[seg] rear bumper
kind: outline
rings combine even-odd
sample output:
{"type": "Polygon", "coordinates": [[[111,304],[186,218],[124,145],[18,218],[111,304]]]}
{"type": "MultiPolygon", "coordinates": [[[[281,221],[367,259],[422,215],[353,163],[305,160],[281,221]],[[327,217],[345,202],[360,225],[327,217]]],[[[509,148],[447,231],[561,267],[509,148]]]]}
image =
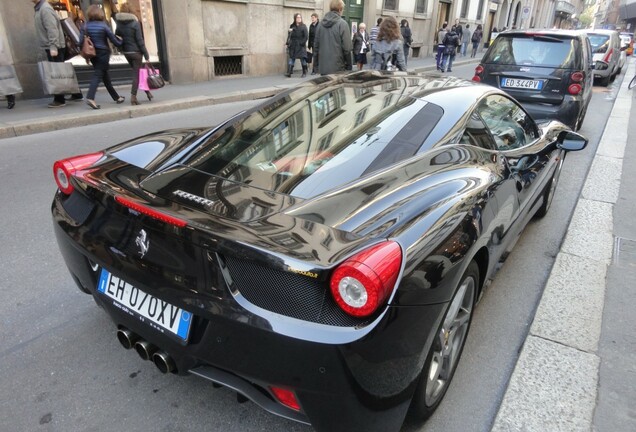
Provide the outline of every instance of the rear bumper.
{"type": "Polygon", "coordinates": [[[564,97],[563,102],[559,105],[542,104],[522,102],[522,104],[537,122],[548,119],[556,119],[573,128],[582,110],[587,108],[584,103],[583,98],[569,95],[564,97]]]}
{"type": "MultiPolygon", "coordinates": [[[[95,270],[95,264],[114,272],[111,263],[101,262],[75,241],[79,237],[67,235],[65,218],[53,205],[54,229],[60,250],[73,278],[83,291],[89,292],[107,313],[118,328],[126,328],[171,356],[179,374],[193,373],[236,390],[270,412],[296,421],[310,423],[319,431],[399,431],[406,414],[430,345],[429,330],[438,326],[445,304],[412,307],[390,307],[370,332],[366,332],[356,341],[345,343],[321,343],[276,333],[274,326],[261,316],[252,314],[237,303],[220,307],[209,297],[201,297],[194,301],[191,293],[187,298],[169,297],[169,301],[193,313],[195,317],[187,344],[181,343],[159,332],[114,305],[113,300],[96,291],[99,270],[95,270]],[[279,403],[268,389],[271,385],[293,390],[301,406],[300,412],[293,410],[279,403]]],[[[135,280],[127,281],[160,298],[163,292],[135,280]]],[[[304,324],[307,333],[311,333],[312,325],[304,324]]]]}

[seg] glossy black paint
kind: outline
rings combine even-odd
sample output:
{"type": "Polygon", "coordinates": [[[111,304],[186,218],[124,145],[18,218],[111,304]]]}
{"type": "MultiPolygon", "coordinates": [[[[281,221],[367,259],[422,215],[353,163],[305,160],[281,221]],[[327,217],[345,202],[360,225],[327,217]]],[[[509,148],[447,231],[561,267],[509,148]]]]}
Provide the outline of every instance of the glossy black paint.
{"type": "MultiPolygon", "coordinates": [[[[118,326],[129,329],[173,356],[179,373],[196,373],[235,388],[275,414],[310,423],[318,430],[398,431],[407,412],[435,332],[464,271],[473,259],[480,268],[480,289],[542,202],[566,149],[581,149],[587,141],[557,122],[529,126],[536,139],[517,149],[497,150],[495,137],[488,131],[480,145],[460,144],[469,120],[475,119],[485,98],[502,94],[499,90],[450,77],[364,72],[310,80],[212,129],[172,130],[144,137],[107,149],[103,158],[81,178],[72,178],[76,191],[69,197],[57,192],[52,205],[55,235],[71,275],[82,290],[91,293],[118,326]],[[369,318],[348,321],[331,314],[329,318],[298,319],[297,310],[273,312],[257,296],[249,302],[242,293],[247,285],[262,286],[264,280],[288,280],[280,297],[289,301],[288,310],[306,306],[305,288],[324,291],[320,301],[330,306],[329,280],[332,270],[348,256],[388,238],[400,244],[404,257],[398,281],[386,305],[369,318]],[[98,272],[96,264],[147,292],[195,314],[190,337],[186,344],[139,322],[96,291],[98,272]],[[306,147],[306,165],[290,168],[290,158],[283,159],[284,172],[276,171],[281,158],[253,163],[250,157],[266,153],[264,143],[286,124],[289,142],[270,141],[270,148],[306,147]],[[145,216],[114,202],[118,194],[189,222],[186,228],[179,228],[145,216]],[[275,402],[267,386],[272,385],[294,389],[302,408],[299,414],[275,402]],[[311,160],[312,146],[331,134],[328,157],[317,166],[311,160]],[[142,228],[151,242],[147,254],[141,257],[135,241],[142,228]],[[342,103],[321,119],[325,95],[342,103]],[[372,141],[384,147],[370,151],[372,141]],[[347,152],[356,153],[353,164],[347,152]],[[76,214],[89,214],[79,221],[76,214]]],[[[261,296],[274,295],[274,286],[261,296]]]]}

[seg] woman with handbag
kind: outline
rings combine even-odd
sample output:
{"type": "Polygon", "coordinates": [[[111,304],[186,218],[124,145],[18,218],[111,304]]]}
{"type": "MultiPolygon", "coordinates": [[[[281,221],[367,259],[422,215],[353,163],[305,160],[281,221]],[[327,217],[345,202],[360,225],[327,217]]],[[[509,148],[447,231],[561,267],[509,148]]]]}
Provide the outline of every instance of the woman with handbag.
{"type": "MultiPolygon", "coordinates": [[[[117,24],[116,35],[122,38],[123,43],[122,50],[125,57],[132,69],[131,105],[139,105],[137,98],[137,93],[139,85],[139,72],[142,66],[142,55],[148,63],[149,59],[149,54],[146,47],[138,19],[132,12],[130,7],[127,3],[120,6],[120,12],[116,14],[116,20],[117,24]]],[[[146,90],[145,92],[149,101],[153,98],[151,92],[146,90]]]]}
{"type": "Polygon", "coordinates": [[[87,104],[94,109],[98,109],[101,107],[94,101],[98,85],[102,81],[113,100],[119,104],[123,103],[125,98],[119,95],[113,86],[109,74],[110,48],[108,41],[112,42],[116,47],[122,47],[122,40],[116,36],[108,26],[105,21],[105,15],[101,8],[97,5],[92,5],[88,8],[87,15],[88,21],[86,25],[80,32],[80,46],[83,46],[85,37],[90,38],[95,49],[95,56],[90,59],[94,69],[87,96],[87,104]]]}
{"type": "Polygon", "coordinates": [[[301,77],[305,77],[307,72],[306,49],[306,45],[308,38],[308,30],[306,26],[302,21],[302,17],[300,13],[294,13],[294,21],[290,26],[288,32],[288,36],[286,44],[289,56],[287,70],[285,76],[291,77],[296,59],[301,60],[302,72],[301,77]]]}
{"type": "Polygon", "coordinates": [[[358,31],[354,34],[353,39],[353,51],[358,70],[362,70],[365,64],[367,64],[367,53],[369,50],[369,36],[366,32],[366,23],[360,23],[358,27],[358,31]]]}

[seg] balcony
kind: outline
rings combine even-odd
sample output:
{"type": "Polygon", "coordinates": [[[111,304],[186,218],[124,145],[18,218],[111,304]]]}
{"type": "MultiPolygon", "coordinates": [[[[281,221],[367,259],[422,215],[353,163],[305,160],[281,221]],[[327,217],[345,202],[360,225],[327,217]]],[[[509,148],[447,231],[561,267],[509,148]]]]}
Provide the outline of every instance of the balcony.
{"type": "Polygon", "coordinates": [[[575,13],[575,6],[571,3],[567,1],[563,0],[560,0],[556,2],[555,11],[555,13],[560,14],[567,15],[571,15],[575,13]]]}

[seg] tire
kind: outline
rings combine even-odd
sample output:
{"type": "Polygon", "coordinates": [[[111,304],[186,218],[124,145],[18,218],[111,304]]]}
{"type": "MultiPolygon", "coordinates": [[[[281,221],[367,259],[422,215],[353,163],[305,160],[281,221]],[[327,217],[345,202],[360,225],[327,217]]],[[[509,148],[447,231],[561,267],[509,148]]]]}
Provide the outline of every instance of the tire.
{"type": "Polygon", "coordinates": [[[544,200],[542,205],[535,214],[535,217],[540,219],[547,215],[552,202],[559,179],[565,155],[562,156],[552,177],[546,186],[542,194],[544,200]]]}
{"type": "Polygon", "coordinates": [[[611,76],[609,74],[607,77],[603,77],[599,78],[599,84],[606,87],[609,85],[611,76]]]}
{"type": "Polygon", "coordinates": [[[472,261],[463,275],[446,312],[429,351],[409,410],[409,417],[419,422],[429,418],[441,402],[450,384],[463,350],[472,319],[479,282],[479,269],[476,261],[472,261]]]}
{"type": "Polygon", "coordinates": [[[636,74],[631,80],[629,84],[628,85],[628,89],[630,90],[634,87],[636,86],[636,74]]]}

